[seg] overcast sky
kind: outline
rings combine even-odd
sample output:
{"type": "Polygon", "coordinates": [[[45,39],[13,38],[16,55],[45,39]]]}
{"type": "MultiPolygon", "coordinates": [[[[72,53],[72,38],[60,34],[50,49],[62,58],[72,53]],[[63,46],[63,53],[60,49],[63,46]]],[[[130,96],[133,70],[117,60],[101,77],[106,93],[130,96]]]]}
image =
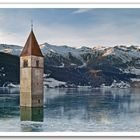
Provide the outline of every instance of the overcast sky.
{"type": "Polygon", "coordinates": [[[30,22],[32,18],[34,22],[34,31],[38,41],[40,45],[45,42],[52,44],[59,45],[68,45],[74,47],[86,46],[91,47],[98,45],[108,46],[123,45],[140,45],[140,9],[0,9],[0,43],[20,45],[24,46],[26,40],[30,31],[30,22]]]}

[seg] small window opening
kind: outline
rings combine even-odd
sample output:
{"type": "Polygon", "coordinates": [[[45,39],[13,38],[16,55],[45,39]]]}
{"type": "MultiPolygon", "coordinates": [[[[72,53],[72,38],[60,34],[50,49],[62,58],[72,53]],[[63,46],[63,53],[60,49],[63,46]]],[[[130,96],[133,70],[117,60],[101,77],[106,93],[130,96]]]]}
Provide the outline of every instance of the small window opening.
{"type": "Polygon", "coordinates": [[[39,67],[39,60],[36,60],[36,67],[39,67]]]}
{"type": "Polygon", "coordinates": [[[28,60],[24,60],[23,63],[23,67],[28,67],[28,60]]]}
{"type": "Polygon", "coordinates": [[[39,98],[38,103],[40,103],[40,99],[39,98]]]}

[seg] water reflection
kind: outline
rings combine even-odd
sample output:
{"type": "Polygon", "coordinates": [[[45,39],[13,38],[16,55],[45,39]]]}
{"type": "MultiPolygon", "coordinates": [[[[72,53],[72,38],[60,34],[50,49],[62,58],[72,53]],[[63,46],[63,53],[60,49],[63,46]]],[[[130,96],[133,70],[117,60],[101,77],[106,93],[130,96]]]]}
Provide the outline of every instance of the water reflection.
{"type": "Polygon", "coordinates": [[[70,89],[45,89],[44,94],[45,92],[44,99],[44,108],[30,108],[26,107],[19,108],[19,92],[16,94],[9,94],[5,92],[4,93],[0,91],[0,131],[8,131],[10,127],[10,129],[14,131],[30,131],[28,132],[46,131],[46,132],[50,131],[54,132],[59,131],[102,131],[140,131],[140,95],[139,93],[140,89],[133,89],[128,89],[70,89]],[[13,126],[10,124],[16,124],[13,126]]]}
{"type": "Polygon", "coordinates": [[[20,120],[23,121],[32,121],[39,122],[43,122],[43,116],[44,112],[43,114],[43,108],[39,107],[31,107],[33,108],[29,107],[20,107],[20,120]]]}
{"type": "MultiPolygon", "coordinates": [[[[59,91],[59,95],[57,92],[57,94],[50,91],[45,93],[51,94],[51,99],[49,95],[44,96],[46,97],[45,107],[46,106],[49,110],[50,108],[53,110],[58,110],[62,116],[62,112],[64,113],[71,110],[85,110],[86,114],[88,114],[88,112],[92,113],[96,111],[102,111],[111,110],[115,112],[118,110],[123,112],[123,110],[128,110],[129,112],[129,109],[131,101],[131,96],[137,96],[132,94],[131,95],[128,91],[128,88],[126,91],[124,90],[121,91],[121,93],[117,93],[114,89],[109,91],[109,90],[104,92],[100,90],[86,91],[75,91],[75,89],[72,90],[67,92],[65,90],[65,94],[61,93],[61,91],[59,91]],[[59,110],[63,110],[64,111],[59,111],[59,110]],[[53,95],[54,93],[54,97],[53,95]]],[[[140,97],[136,97],[139,98],[140,100],[140,97]]]]}
{"type": "MultiPolygon", "coordinates": [[[[66,91],[62,90],[58,90],[56,94],[52,89],[52,93],[51,90],[47,92],[45,106],[47,107],[45,112],[45,116],[49,117],[47,118],[52,117],[52,119],[56,119],[56,118],[61,120],[63,119],[67,119],[67,121],[78,121],[85,124],[84,125],[82,129],[81,127],[80,130],[87,131],[97,131],[99,130],[93,125],[103,125],[98,129],[104,131],[103,130],[105,129],[102,129],[108,125],[112,125],[109,129],[114,129],[116,122],[114,121],[118,121],[118,124],[122,123],[122,124],[126,122],[129,117],[131,118],[129,113],[132,112],[136,113],[140,113],[140,105],[139,100],[140,102],[139,88],[138,90],[128,89],[99,89],[87,90],[89,91],[75,89],[71,89],[66,91]],[[124,117],[125,118],[124,122],[122,122],[122,117],[124,117]],[[86,126],[91,127],[90,129],[88,128],[83,128],[86,126]],[[51,99],[50,97],[48,94],[51,94],[51,99]],[[90,125],[92,124],[93,126],[90,125]]],[[[76,124],[78,125],[82,127],[81,124],[76,124]]],[[[123,128],[117,128],[118,130],[123,128]]]]}
{"type": "Polygon", "coordinates": [[[0,88],[0,94],[19,94],[19,88],[0,88]]]}

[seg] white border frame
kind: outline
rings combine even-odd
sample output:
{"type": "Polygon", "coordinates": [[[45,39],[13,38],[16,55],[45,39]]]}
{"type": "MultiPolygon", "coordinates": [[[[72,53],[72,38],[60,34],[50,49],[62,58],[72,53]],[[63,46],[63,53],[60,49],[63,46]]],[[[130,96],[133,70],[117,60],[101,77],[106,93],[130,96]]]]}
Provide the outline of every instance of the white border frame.
{"type": "Polygon", "coordinates": [[[51,137],[49,136],[54,137],[63,137],[61,136],[70,137],[70,136],[77,137],[92,137],[92,136],[96,137],[94,136],[99,137],[105,137],[103,136],[109,137],[107,136],[111,137],[109,136],[117,137],[115,136],[119,137],[117,136],[122,137],[135,137],[133,136],[137,137],[140,136],[140,132],[0,132],[0,136],[4,136],[8,137],[15,136],[21,136],[26,137],[26,136],[30,137],[29,136],[33,137],[33,136],[37,137],[44,136],[42,137],[46,136],[51,137]]]}
{"type": "MultiPolygon", "coordinates": [[[[34,3],[34,1],[32,0],[20,0],[20,3],[19,0],[13,0],[12,4],[11,1],[12,0],[0,0],[0,8],[140,8],[140,1],[138,0],[133,0],[133,4],[130,0],[114,0],[113,4],[111,0],[106,1],[108,2],[104,2],[104,0],[94,0],[94,4],[92,1],[93,0],[86,0],[86,4],[85,2],[81,2],[81,0],[71,0],[66,3],[66,0],[60,0],[59,1],[59,2],[56,0],[49,0],[46,2],[45,0],[41,0],[38,2],[34,3]],[[124,2],[128,2],[129,3],[124,3],[124,2]],[[110,2],[112,3],[107,3],[110,2]],[[65,1],[65,3],[63,2],[65,1]]],[[[0,136],[9,136],[7,137],[16,136],[34,136],[38,137],[43,136],[65,136],[101,136],[99,137],[108,136],[140,136],[140,132],[0,132],[0,136]]]]}
{"type": "Polygon", "coordinates": [[[0,1],[0,8],[140,8],[140,3],[102,3],[104,4],[96,3],[75,3],[77,4],[73,3],[58,3],[60,2],[53,4],[55,3],[38,3],[40,2],[32,3],[9,3],[11,4],[1,3],[0,1]]]}
{"type": "Polygon", "coordinates": [[[30,4],[37,3],[44,3],[49,4],[47,3],[54,4],[59,4],[57,3],[61,4],[65,4],[63,3],[68,4],[72,3],[75,4],[82,4],[91,3],[96,4],[94,3],[105,4],[103,3],[107,4],[111,4],[109,3],[115,4],[119,3],[120,4],[124,4],[128,3],[135,4],[133,3],[138,4],[140,3],[140,1],[138,0],[35,0],[37,1],[31,0],[11,0],[13,1],[9,0],[0,0],[1,5],[2,3],[5,4],[18,4],[16,3],[21,4],[25,3],[28,4],[32,3],[30,4]]]}

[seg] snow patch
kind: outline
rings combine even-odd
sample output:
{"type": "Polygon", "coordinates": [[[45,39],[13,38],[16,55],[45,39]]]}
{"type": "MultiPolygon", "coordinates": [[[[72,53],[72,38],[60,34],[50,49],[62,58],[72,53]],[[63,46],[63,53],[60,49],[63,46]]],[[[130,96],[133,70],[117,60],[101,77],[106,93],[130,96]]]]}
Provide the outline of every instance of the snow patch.
{"type": "Polygon", "coordinates": [[[130,67],[122,71],[125,73],[129,73],[133,74],[140,75],[140,69],[138,69],[134,67],[130,67]]]}
{"type": "Polygon", "coordinates": [[[130,84],[126,83],[122,81],[119,83],[115,80],[114,80],[112,84],[109,86],[107,86],[104,84],[101,85],[100,88],[130,88],[130,84]]]}
{"type": "Polygon", "coordinates": [[[64,68],[64,63],[60,63],[62,64],[59,66],[57,67],[61,68],[64,68]]]}
{"type": "Polygon", "coordinates": [[[135,82],[139,82],[140,80],[140,78],[131,78],[131,81],[133,82],[137,81],[135,82]]]}
{"type": "Polygon", "coordinates": [[[55,78],[46,78],[48,79],[44,79],[44,86],[45,86],[49,88],[63,87],[66,87],[66,82],[59,81],[54,79],[55,78]]]}
{"type": "Polygon", "coordinates": [[[10,84],[6,84],[6,85],[2,87],[14,88],[19,88],[21,86],[18,84],[8,83],[10,84]]]}
{"type": "Polygon", "coordinates": [[[84,63],[81,65],[77,67],[79,68],[83,68],[87,66],[87,65],[88,64],[84,63]]]}
{"type": "Polygon", "coordinates": [[[115,54],[113,51],[112,47],[111,49],[109,49],[101,56],[106,56],[110,55],[115,54]]]}

